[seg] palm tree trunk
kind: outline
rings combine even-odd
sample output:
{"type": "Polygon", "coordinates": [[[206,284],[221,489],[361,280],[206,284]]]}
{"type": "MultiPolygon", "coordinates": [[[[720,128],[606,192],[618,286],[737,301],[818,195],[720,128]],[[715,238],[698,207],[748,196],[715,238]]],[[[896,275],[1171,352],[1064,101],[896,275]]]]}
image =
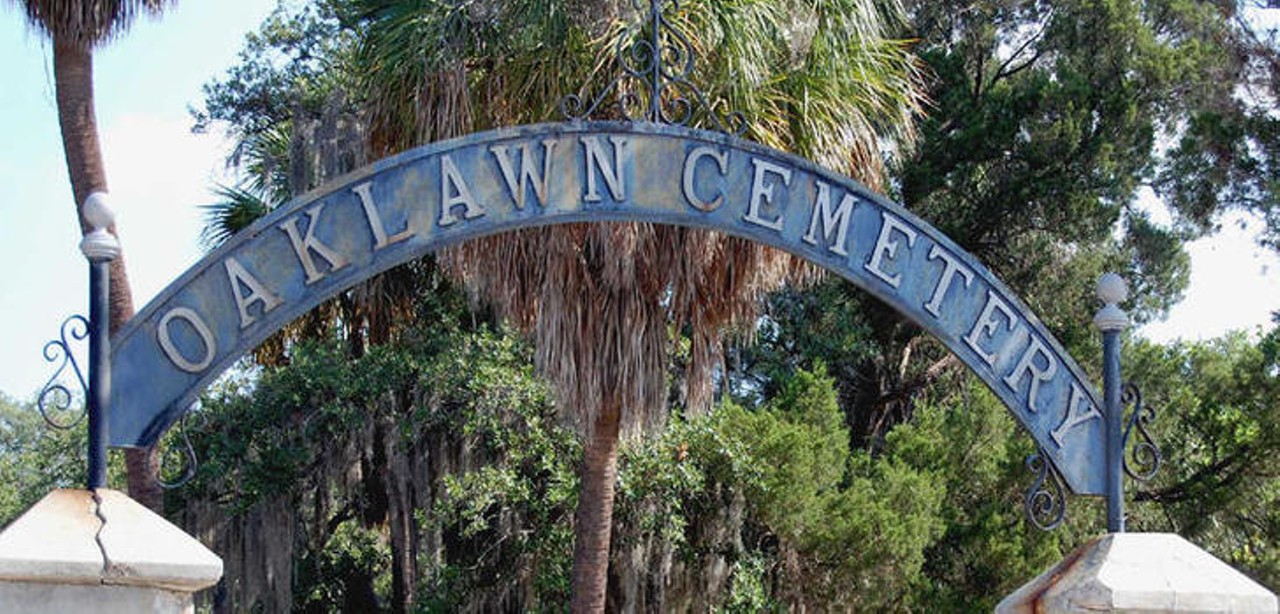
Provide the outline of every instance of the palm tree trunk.
{"type": "MultiPolygon", "coordinates": [[[[53,56],[57,106],[65,157],[77,210],[91,192],[107,190],[105,173],[97,131],[93,97],[93,70],[91,49],[55,35],[53,56]]],[[[80,218],[82,231],[88,231],[87,224],[80,218]]]]}
{"type": "Polygon", "coordinates": [[[159,471],[159,458],[155,447],[149,448],[125,448],[125,454],[128,494],[132,498],[158,514],[163,514],[163,493],[159,484],[156,479],[159,471]]]}
{"type": "Polygon", "coordinates": [[[620,403],[610,399],[601,410],[585,448],[581,470],[581,486],[575,518],[575,546],[572,572],[571,611],[578,614],[603,612],[605,608],[613,507],[617,469],[620,417],[620,403]]]}
{"type": "MultiPolygon", "coordinates": [[[[90,193],[108,190],[96,123],[93,95],[93,61],[91,48],[60,36],[53,36],[53,57],[56,98],[64,151],[78,219],[83,233],[89,229],[80,212],[80,206],[90,193]]],[[[162,503],[160,489],[152,477],[156,461],[153,450],[130,449],[125,452],[130,496],[152,509],[159,512],[162,503]]],[[[134,315],[131,291],[122,254],[111,263],[110,274],[109,328],[113,334],[134,315]]]]}

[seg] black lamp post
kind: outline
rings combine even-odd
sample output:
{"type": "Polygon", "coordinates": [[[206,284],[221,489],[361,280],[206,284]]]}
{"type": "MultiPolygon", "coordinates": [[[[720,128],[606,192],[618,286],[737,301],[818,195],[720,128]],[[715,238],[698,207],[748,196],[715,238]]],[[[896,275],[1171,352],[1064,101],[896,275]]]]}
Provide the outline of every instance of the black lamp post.
{"type": "Polygon", "coordinates": [[[81,239],[80,248],[90,264],[89,315],[89,367],[87,391],[88,437],[88,473],[87,486],[90,490],[107,487],[107,455],[106,448],[108,439],[106,414],[109,410],[110,388],[109,274],[110,262],[120,255],[120,242],[107,230],[114,223],[114,213],[107,202],[107,194],[95,191],[87,197],[82,207],[83,217],[92,229],[81,239]]]}
{"type": "Polygon", "coordinates": [[[1107,528],[1110,533],[1125,532],[1123,486],[1124,460],[1123,406],[1121,396],[1121,334],[1130,324],[1128,316],[1118,305],[1129,297],[1127,285],[1121,277],[1113,273],[1106,273],[1099,278],[1096,288],[1097,295],[1105,304],[1095,315],[1094,324],[1103,334],[1103,382],[1105,411],[1107,528]]]}

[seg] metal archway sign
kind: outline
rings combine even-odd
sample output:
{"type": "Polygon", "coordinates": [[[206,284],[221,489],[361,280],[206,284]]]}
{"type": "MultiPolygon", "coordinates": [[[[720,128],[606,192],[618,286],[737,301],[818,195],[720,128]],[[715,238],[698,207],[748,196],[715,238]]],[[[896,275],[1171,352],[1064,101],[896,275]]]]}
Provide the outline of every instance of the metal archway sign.
{"type": "Polygon", "coordinates": [[[502,129],[431,144],[380,161],[284,205],[201,260],[158,295],[112,341],[110,445],[149,446],[189,407],[206,385],[271,334],[325,300],[362,280],[439,248],[477,237],[530,226],[589,221],[635,221],[707,228],[757,241],[796,254],[853,282],[936,336],[1003,401],[1072,492],[1097,496],[1105,493],[1104,425],[1099,397],[1079,367],[1026,306],[988,269],[929,224],[850,179],[819,168],[811,162],[724,134],[646,122],[567,122],[502,129]]]}

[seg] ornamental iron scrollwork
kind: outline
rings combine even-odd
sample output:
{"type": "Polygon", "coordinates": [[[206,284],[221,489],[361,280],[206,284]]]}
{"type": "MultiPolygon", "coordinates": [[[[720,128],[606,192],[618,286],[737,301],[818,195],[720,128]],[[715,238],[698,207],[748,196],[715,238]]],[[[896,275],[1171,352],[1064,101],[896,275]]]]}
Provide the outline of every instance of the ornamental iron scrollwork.
{"type": "MultiPolygon", "coordinates": [[[[619,38],[615,51],[615,62],[620,72],[596,96],[572,94],[563,97],[558,105],[561,115],[570,122],[596,118],[599,112],[608,110],[611,119],[639,120],[679,126],[688,126],[700,108],[706,114],[715,130],[740,137],[748,127],[746,116],[733,110],[722,117],[699,88],[689,80],[694,72],[696,53],[687,36],[666,17],[667,7],[673,12],[681,9],[681,0],[648,0],[646,22],[630,25],[619,38]]],[[[639,12],[646,9],[646,0],[632,0],[633,7],[639,12]]]]}
{"type": "Polygon", "coordinates": [[[1154,477],[1162,463],[1162,455],[1147,427],[1155,421],[1157,415],[1154,408],[1144,405],[1142,394],[1138,386],[1130,382],[1124,386],[1121,398],[1122,407],[1133,406],[1123,435],[1122,448],[1125,452],[1123,456],[1123,468],[1126,474],[1138,481],[1148,481],[1154,477]],[[1133,437],[1136,429],[1137,439],[1133,437]]]}
{"type": "Polygon", "coordinates": [[[1043,450],[1038,449],[1035,453],[1028,455],[1025,460],[1025,466],[1031,471],[1036,474],[1036,478],[1024,499],[1024,510],[1029,521],[1038,528],[1044,531],[1051,531],[1061,525],[1065,518],[1067,504],[1065,487],[1062,478],[1047,460],[1043,450]]]}
{"type": "Polygon", "coordinates": [[[195,476],[199,465],[198,458],[190,438],[188,419],[192,411],[188,410],[182,414],[177,428],[157,444],[158,461],[153,479],[160,487],[167,490],[175,489],[185,485],[195,476]],[[170,469],[175,462],[180,462],[181,471],[171,481],[166,476],[175,474],[170,469]]]}
{"type": "Polygon", "coordinates": [[[42,389],[37,398],[37,407],[42,417],[50,427],[61,430],[68,430],[78,425],[87,416],[87,407],[82,405],[78,412],[71,407],[76,397],[61,378],[69,365],[80,387],[81,396],[87,395],[88,387],[84,374],[72,350],[71,342],[82,342],[88,338],[91,328],[89,321],[81,315],[72,315],[62,322],[59,338],[46,343],[43,349],[44,359],[50,363],[58,363],[58,367],[42,389]]]}

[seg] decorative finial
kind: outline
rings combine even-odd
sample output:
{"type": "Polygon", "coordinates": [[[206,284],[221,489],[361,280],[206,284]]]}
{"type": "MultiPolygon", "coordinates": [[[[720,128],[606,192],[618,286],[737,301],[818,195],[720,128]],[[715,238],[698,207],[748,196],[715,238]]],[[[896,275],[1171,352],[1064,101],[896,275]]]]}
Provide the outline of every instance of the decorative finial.
{"type": "Polygon", "coordinates": [[[82,207],[82,215],[91,228],[90,232],[85,234],[80,244],[81,251],[89,260],[95,262],[110,261],[119,256],[121,250],[118,240],[107,230],[115,221],[115,214],[109,203],[107,194],[102,192],[94,192],[87,197],[82,207]]]}
{"type": "Polygon", "coordinates": [[[1119,303],[1127,300],[1129,292],[1128,287],[1123,278],[1116,274],[1108,272],[1101,276],[1096,285],[1096,292],[1098,297],[1104,304],[1095,316],[1094,323],[1101,331],[1118,331],[1127,328],[1130,323],[1127,313],[1119,307],[1119,303]]]}
{"type": "Polygon", "coordinates": [[[704,121],[708,128],[740,137],[748,127],[747,117],[736,111],[725,112],[706,98],[706,94],[692,82],[696,56],[695,49],[686,35],[666,17],[667,6],[673,11],[681,11],[681,0],[630,0],[638,12],[643,12],[647,1],[647,19],[628,28],[626,34],[618,39],[615,61],[619,73],[598,93],[569,94],[562,98],[559,105],[562,116],[569,121],[596,120],[598,112],[602,119],[638,120],[678,126],[689,126],[698,121],[704,121]]]}

